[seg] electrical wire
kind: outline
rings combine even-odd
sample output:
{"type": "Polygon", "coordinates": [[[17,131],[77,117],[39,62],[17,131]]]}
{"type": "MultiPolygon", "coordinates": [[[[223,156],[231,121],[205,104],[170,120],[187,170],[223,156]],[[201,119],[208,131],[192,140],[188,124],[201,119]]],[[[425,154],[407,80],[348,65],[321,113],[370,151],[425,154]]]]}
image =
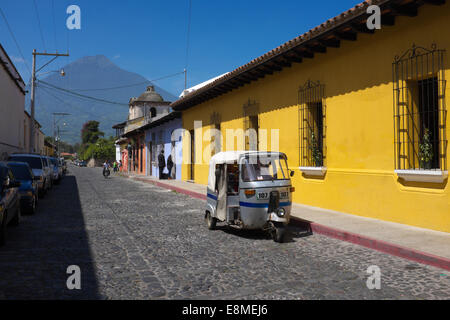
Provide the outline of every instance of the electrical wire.
{"type": "Polygon", "coordinates": [[[56,28],[55,14],[54,5],[54,0],[51,0],[52,11],[53,25],[54,33],[55,49],[57,53],[58,51],[57,39],[56,28]]]}
{"type": "Polygon", "coordinates": [[[27,61],[24,56],[20,47],[14,34],[2,9],[0,7],[0,12],[3,18],[4,19],[8,29],[15,43],[19,53],[23,60],[28,72],[29,72],[29,77],[31,78],[32,73],[27,61]]]}
{"type": "Polygon", "coordinates": [[[43,44],[45,52],[47,51],[45,41],[43,34],[41,23],[39,15],[38,8],[36,2],[36,0],[33,0],[34,5],[36,13],[37,18],[38,20],[38,24],[40,32],[41,37],[43,44]]]}
{"type": "Polygon", "coordinates": [[[54,89],[68,93],[72,95],[87,99],[98,102],[109,104],[119,105],[128,107],[129,105],[124,103],[112,101],[110,101],[103,99],[93,97],[81,94],[78,93],[70,90],[61,88],[53,85],[39,79],[38,83],[54,89]]]}
{"type": "MultiPolygon", "coordinates": [[[[96,115],[90,112],[68,102],[62,98],[57,96],[53,93],[47,88],[42,86],[39,86],[45,93],[51,96],[60,102],[64,104],[66,104],[70,107],[74,109],[76,109],[84,113],[94,117],[98,117],[98,115],[96,115]]],[[[121,122],[122,120],[120,121],[115,119],[111,119],[114,120],[116,122],[121,122]]]]}
{"type": "Polygon", "coordinates": [[[182,74],[184,74],[184,70],[183,72],[180,72],[161,77],[156,79],[150,80],[144,81],[146,82],[141,82],[128,85],[119,86],[115,87],[104,88],[90,89],[72,89],[70,90],[82,92],[93,91],[113,90],[132,87],[143,85],[161,80],[169,78],[182,74]]]}
{"type": "Polygon", "coordinates": [[[186,55],[185,68],[187,71],[188,63],[189,54],[190,40],[191,20],[192,4],[192,0],[189,0],[188,17],[187,37],[186,50],[186,55]]]}

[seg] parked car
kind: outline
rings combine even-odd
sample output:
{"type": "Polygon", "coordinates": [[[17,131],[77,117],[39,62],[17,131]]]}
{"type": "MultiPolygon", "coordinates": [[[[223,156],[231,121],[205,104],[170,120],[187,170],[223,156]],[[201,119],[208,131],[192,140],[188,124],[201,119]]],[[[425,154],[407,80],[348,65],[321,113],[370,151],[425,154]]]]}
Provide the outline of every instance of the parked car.
{"type": "Polygon", "coordinates": [[[44,197],[48,189],[51,182],[48,178],[48,171],[45,167],[44,162],[44,158],[37,154],[12,154],[8,159],[8,161],[15,162],[24,162],[29,164],[35,177],[37,177],[38,187],[38,195],[40,198],[44,197]]]}
{"type": "Polygon", "coordinates": [[[87,165],[86,161],[83,160],[79,162],[79,167],[86,167],[87,165]]]}
{"type": "Polygon", "coordinates": [[[53,180],[55,184],[59,184],[62,177],[63,172],[62,171],[62,167],[60,163],[57,158],[51,157],[49,158],[51,167],[53,172],[53,180]]]}
{"type": "Polygon", "coordinates": [[[0,245],[4,245],[6,241],[7,224],[18,225],[21,217],[20,202],[20,197],[18,189],[20,186],[20,182],[16,181],[12,172],[4,163],[0,163],[0,245]]]}
{"type": "Polygon", "coordinates": [[[11,170],[16,180],[20,182],[20,186],[19,190],[20,198],[21,212],[27,212],[33,214],[35,213],[38,200],[38,177],[35,177],[28,163],[20,162],[8,162],[7,165],[11,170]]]}

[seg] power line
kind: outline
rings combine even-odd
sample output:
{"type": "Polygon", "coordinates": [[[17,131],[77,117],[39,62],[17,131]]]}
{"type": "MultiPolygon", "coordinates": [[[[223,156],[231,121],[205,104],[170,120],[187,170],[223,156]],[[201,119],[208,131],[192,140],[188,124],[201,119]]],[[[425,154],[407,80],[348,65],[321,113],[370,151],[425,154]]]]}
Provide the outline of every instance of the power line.
{"type": "Polygon", "coordinates": [[[36,0],[33,0],[34,5],[38,21],[38,24],[42,41],[43,42],[44,50],[47,51],[44,38],[42,29],[38,9],[36,2],[36,0]]]}
{"type": "MultiPolygon", "coordinates": [[[[68,102],[62,98],[57,96],[50,91],[50,89],[42,86],[40,88],[49,95],[51,96],[60,102],[64,104],[66,104],[72,108],[77,109],[82,112],[94,117],[98,117],[98,115],[96,115],[90,112],[68,102]]],[[[120,121],[115,119],[111,119],[117,122],[122,122],[120,121]]]]}
{"type": "Polygon", "coordinates": [[[87,99],[108,104],[112,104],[116,105],[127,106],[128,108],[128,104],[122,103],[120,102],[110,101],[103,99],[93,97],[81,94],[78,93],[70,90],[61,88],[53,85],[41,80],[39,80],[39,83],[51,88],[68,93],[73,95],[76,96],[87,99]]]}
{"type": "Polygon", "coordinates": [[[125,88],[138,86],[150,83],[169,78],[179,75],[184,73],[184,70],[183,72],[179,72],[165,76],[156,79],[150,80],[148,80],[144,82],[135,83],[133,84],[120,86],[114,87],[105,88],[89,89],[73,89],[71,90],[78,91],[82,92],[93,91],[112,90],[125,88]]]}
{"type": "Polygon", "coordinates": [[[54,5],[54,0],[51,1],[52,9],[53,25],[54,33],[55,49],[57,53],[58,48],[57,43],[56,26],[55,16],[54,5]]]}
{"type": "Polygon", "coordinates": [[[188,17],[187,37],[186,52],[186,58],[185,65],[185,69],[187,69],[188,65],[189,52],[190,42],[190,38],[191,20],[192,4],[192,0],[189,0],[188,17]]]}
{"type": "Polygon", "coordinates": [[[8,29],[15,43],[20,55],[22,58],[29,73],[29,74],[31,78],[31,70],[24,56],[18,43],[14,34],[2,9],[0,7],[0,12],[3,18],[4,19],[8,29]]]}

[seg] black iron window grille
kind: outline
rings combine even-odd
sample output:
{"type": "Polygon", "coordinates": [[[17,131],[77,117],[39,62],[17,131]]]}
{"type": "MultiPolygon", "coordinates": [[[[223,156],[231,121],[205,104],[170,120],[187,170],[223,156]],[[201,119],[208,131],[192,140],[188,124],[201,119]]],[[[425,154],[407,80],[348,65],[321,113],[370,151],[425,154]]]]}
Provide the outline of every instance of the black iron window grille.
{"type": "Polygon", "coordinates": [[[326,115],[325,92],[325,86],[319,82],[315,82],[308,80],[306,84],[299,88],[299,93],[298,97],[299,101],[299,129],[300,151],[300,162],[302,167],[320,167],[325,166],[326,158],[326,130],[325,121],[326,115]]]}
{"type": "Polygon", "coordinates": [[[259,106],[257,102],[249,99],[247,103],[245,103],[243,108],[244,112],[244,136],[245,150],[257,151],[259,147],[259,127],[260,129],[259,120],[259,106]]]}
{"type": "Polygon", "coordinates": [[[446,83],[444,71],[444,56],[445,50],[438,50],[435,44],[429,49],[413,45],[411,49],[407,50],[403,55],[395,57],[393,65],[394,124],[395,168],[399,170],[414,170],[418,169],[427,170],[437,169],[446,170],[447,166],[446,152],[447,148],[446,131],[446,118],[445,91],[446,83]]]}

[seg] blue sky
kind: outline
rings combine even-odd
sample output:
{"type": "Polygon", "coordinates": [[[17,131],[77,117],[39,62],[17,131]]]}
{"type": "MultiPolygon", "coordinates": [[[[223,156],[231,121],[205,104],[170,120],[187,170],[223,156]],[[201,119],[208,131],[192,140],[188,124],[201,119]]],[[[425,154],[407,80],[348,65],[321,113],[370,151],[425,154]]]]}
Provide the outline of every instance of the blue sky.
{"type": "MultiPolygon", "coordinates": [[[[2,0],[0,6],[7,18],[23,54],[31,69],[31,52],[35,48],[39,51],[52,51],[64,52],[69,48],[70,58],[59,58],[48,70],[56,69],[83,56],[102,54],[108,57],[121,68],[140,74],[150,80],[183,71],[186,61],[186,43],[189,0],[164,1],[160,0],[131,0],[127,1],[109,0],[36,0],[44,41],[42,39],[36,12],[33,0],[2,0]],[[81,30],[70,30],[66,29],[67,7],[73,3],[81,7],[81,30]]],[[[329,19],[352,7],[362,1],[348,0],[299,1],[285,0],[239,0],[222,1],[214,0],[192,0],[192,16],[188,65],[188,87],[199,83],[238,67],[329,19]]],[[[27,83],[30,77],[26,67],[1,15],[0,18],[0,41],[27,83]]],[[[180,75],[176,77],[156,82],[159,86],[175,94],[179,94],[184,88],[184,76],[180,75]]]]}

